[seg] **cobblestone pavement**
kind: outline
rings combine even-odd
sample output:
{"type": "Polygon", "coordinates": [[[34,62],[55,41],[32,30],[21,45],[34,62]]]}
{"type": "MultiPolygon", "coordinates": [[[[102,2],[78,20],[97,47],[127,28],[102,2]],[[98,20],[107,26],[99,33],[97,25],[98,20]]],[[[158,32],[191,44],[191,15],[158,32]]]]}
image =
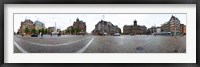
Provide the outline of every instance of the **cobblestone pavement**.
{"type": "Polygon", "coordinates": [[[112,36],[94,36],[84,35],[86,36],[78,35],[79,36],[71,35],[62,35],[61,37],[45,35],[43,38],[39,37],[24,37],[16,35],[14,37],[14,52],[17,53],[23,52],[34,53],[185,53],[186,51],[186,36],[178,36],[174,37],[170,36],[155,36],[150,35],[148,36],[144,35],[128,36],[130,35],[112,36]]]}

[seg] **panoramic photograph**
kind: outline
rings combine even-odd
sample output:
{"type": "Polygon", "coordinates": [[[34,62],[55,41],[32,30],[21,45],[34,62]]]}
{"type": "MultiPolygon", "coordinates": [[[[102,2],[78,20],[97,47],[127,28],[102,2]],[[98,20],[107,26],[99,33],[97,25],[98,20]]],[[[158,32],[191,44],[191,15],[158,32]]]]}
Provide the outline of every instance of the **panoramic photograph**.
{"type": "Polygon", "coordinates": [[[14,53],[186,53],[186,33],[187,13],[166,13],[162,14],[150,13],[141,14],[133,13],[86,13],[81,14],[71,13],[58,14],[54,13],[53,14],[49,13],[40,14],[34,13],[15,13],[13,19],[14,27],[13,31],[14,36],[13,47],[14,53]]]}

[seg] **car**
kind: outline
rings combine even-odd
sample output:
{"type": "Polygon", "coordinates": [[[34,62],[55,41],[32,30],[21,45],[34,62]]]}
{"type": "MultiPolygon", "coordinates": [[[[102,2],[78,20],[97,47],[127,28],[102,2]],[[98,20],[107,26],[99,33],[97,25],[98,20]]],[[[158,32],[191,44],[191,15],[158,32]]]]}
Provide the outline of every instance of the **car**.
{"type": "Polygon", "coordinates": [[[107,33],[102,33],[105,35],[107,35],[107,33]]]}
{"type": "Polygon", "coordinates": [[[61,33],[58,33],[57,36],[61,36],[61,33]]]}
{"type": "Polygon", "coordinates": [[[120,33],[115,33],[114,36],[120,36],[120,33]]]}
{"type": "Polygon", "coordinates": [[[132,33],[128,35],[132,36],[135,36],[137,34],[132,33]]]}
{"type": "Polygon", "coordinates": [[[32,34],[31,37],[38,37],[38,34],[32,34]]]}

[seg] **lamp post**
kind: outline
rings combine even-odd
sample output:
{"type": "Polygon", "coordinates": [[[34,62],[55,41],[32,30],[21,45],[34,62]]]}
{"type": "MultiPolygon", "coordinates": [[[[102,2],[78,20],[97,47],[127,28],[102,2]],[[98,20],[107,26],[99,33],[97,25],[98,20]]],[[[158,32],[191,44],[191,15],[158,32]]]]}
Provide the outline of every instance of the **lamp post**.
{"type": "MultiPolygon", "coordinates": [[[[71,36],[71,32],[72,28],[70,25],[70,34],[71,36]]],[[[71,26],[71,18],[70,20],[70,24],[71,26]]]]}
{"type": "Polygon", "coordinates": [[[103,24],[103,36],[104,34],[104,28],[105,30],[104,25],[104,21],[103,24]]]}
{"type": "Polygon", "coordinates": [[[41,32],[41,38],[43,38],[43,34],[44,30],[43,25],[42,23],[42,32],[41,30],[42,34],[41,32]]]}
{"type": "Polygon", "coordinates": [[[153,35],[154,31],[154,27],[152,25],[152,31],[153,29],[152,33],[153,35]]]}
{"type": "MultiPolygon", "coordinates": [[[[105,30],[104,26],[105,22],[103,21],[102,20],[103,24],[103,36],[104,34],[104,28],[105,30]]],[[[104,21],[104,17],[105,17],[103,14],[102,18],[104,21]]]]}
{"type": "Polygon", "coordinates": [[[176,19],[174,15],[175,20],[174,21],[175,25],[174,23],[175,27],[175,37],[176,35],[176,19]]]}

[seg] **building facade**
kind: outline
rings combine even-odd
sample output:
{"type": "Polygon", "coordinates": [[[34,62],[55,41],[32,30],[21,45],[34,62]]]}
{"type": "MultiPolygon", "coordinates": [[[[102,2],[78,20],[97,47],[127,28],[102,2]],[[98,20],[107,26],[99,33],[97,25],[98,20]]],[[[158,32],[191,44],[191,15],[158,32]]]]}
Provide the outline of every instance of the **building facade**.
{"type": "Polygon", "coordinates": [[[37,20],[37,21],[34,22],[35,26],[35,29],[38,30],[43,28],[44,29],[45,28],[45,24],[37,20]]]}
{"type": "Polygon", "coordinates": [[[157,34],[161,33],[161,27],[152,26],[153,27],[149,28],[148,27],[147,34],[157,34]]]}
{"type": "Polygon", "coordinates": [[[161,27],[156,27],[156,33],[161,33],[161,27]]]}
{"type": "Polygon", "coordinates": [[[137,21],[135,19],[134,24],[135,25],[124,25],[123,30],[123,34],[127,35],[130,34],[146,34],[147,33],[147,29],[146,26],[142,25],[144,26],[137,25],[137,21]]]}
{"type": "Polygon", "coordinates": [[[81,31],[76,33],[78,34],[81,33],[82,34],[86,34],[86,23],[81,20],[80,20],[77,18],[75,22],[73,24],[73,29],[79,29],[81,31]]]}
{"type": "Polygon", "coordinates": [[[121,29],[116,25],[113,25],[111,22],[102,20],[98,22],[95,26],[95,28],[92,32],[93,34],[98,35],[102,35],[107,34],[108,35],[112,35],[116,33],[121,33],[121,29]]]}
{"type": "Polygon", "coordinates": [[[34,22],[29,19],[25,19],[25,21],[22,21],[19,29],[18,28],[18,32],[19,34],[32,34],[31,30],[35,28],[35,24],[32,23],[34,22]],[[28,32],[26,33],[25,30],[27,28],[28,28],[28,32]]]}
{"type": "Polygon", "coordinates": [[[181,34],[186,35],[186,25],[182,24],[180,25],[181,29],[181,34]]]}
{"type": "Polygon", "coordinates": [[[180,35],[181,33],[181,29],[180,20],[176,17],[172,15],[169,21],[164,23],[164,24],[161,25],[161,31],[164,32],[169,32],[173,35],[180,35]]]}
{"type": "Polygon", "coordinates": [[[52,34],[52,31],[53,33],[56,29],[56,27],[48,27],[48,34],[52,34]]]}
{"type": "Polygon", "coordinates": [[[45,24],[39,21],[36,21],[34,22],[29,19],[25,19],[25,20],[21,22],[20,28],[18,30],[18,34],[26,34],[40,33],[38,31],[43,28],[44,30],[45,28],[45,24]],[[29,32],[27,33],[25,32],[27,31],[29,32]],[[26,27],[27,28],[29,29],[27,30],[26,27]],[[34,29],[35,32],[33,32],[34,29]],[[26,31],[24,30],[26,29],[26,31]]]}

